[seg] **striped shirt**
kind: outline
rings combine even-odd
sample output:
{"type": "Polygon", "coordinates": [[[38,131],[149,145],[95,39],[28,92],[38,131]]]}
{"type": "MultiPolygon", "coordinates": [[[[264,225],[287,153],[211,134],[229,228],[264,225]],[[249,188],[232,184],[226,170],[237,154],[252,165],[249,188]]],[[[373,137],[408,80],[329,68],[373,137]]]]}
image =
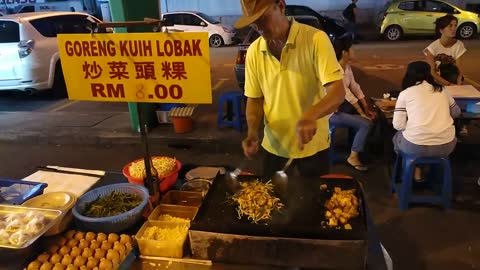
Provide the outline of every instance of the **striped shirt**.
{"type": "Polygon", "coordinates": [[[455,108],[458,114],[459,110],[454,100],[446,90],[439,92],[434,91],[433,86],[424,80],[422,83],[408,88],[402,91],[399,96],[397,101],[393,119],[393,127],[398,130],[403,130],[403,136],[410,142],[419,145],[439,145],[451,142],[455,137],[455,129],[453,125],[453,119],[449,110],[455,108]]]}

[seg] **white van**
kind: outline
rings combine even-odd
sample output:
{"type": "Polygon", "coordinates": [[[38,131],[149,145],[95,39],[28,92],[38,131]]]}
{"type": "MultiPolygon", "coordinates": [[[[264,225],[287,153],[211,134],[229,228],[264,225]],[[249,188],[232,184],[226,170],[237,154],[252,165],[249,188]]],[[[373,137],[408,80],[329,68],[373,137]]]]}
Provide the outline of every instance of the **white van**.
{"type": "Polygon", "coordinates": [[[50,2],[30,4],[23,4],[15,7],[14,13],[22,13],[39,12],[43,12],[62,11],[83,12],[85,8],[84,7],[81,1],[64,1],[60,2],[50,2]]]}
{"type": "Polygon", "coordinates": [[[230,26],[222,24],[215,19],[201,12],[179,11],[177,12],[171,12],[162,14],[162,20],[173,23],[175,25],[166,27],[169,31],[188,32],[208,32],[209,36],[209,43],[211,47],[219,47],[223,45],[231,45],[235,40],[235,30],[230,26]]]}

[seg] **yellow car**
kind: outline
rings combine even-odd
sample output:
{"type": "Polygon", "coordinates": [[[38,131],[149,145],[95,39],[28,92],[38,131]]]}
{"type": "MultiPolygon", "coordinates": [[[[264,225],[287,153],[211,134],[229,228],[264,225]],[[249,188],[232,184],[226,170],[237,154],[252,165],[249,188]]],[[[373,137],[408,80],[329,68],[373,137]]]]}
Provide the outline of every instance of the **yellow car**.
{"type": "Polygon", "coordinates": [[[479,32],[480,26],[480,18],[478,14],[463,10],[449,3],[438,0],[394,0],[389,4],[387,4],[387,8],[384,14],[383,20],[380,28],[380,32],[387,40],[394,41],[401,39],[405,35],[426,35],[435,34],[435,24],[436,19],[447,14],[452,14],[458,18],[458,22],[457,37],[465,39],[472,38],[479,32]]]}

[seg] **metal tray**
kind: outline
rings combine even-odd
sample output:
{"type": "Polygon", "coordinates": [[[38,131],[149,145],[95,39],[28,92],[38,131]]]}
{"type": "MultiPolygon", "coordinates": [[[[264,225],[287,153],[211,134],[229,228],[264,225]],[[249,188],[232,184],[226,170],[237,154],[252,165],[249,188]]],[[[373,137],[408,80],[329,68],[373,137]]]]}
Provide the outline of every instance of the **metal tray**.
{"type": "Polygon", "coordinates": [[[13,213],[25,213],[31,211],[35,211],[43,214],[48,221],[44,228],[35,235],[34,235],[26,242],[22,245],[18,246],[7,244],[0,244],[0,248],[15,249],[23,249],[29,246],[37,240],[41,236],[59,221],[59,217],[64,213],[60,210],[39,208],[28,207],[22,206],[0,205],[0,217],[13,213]]]}

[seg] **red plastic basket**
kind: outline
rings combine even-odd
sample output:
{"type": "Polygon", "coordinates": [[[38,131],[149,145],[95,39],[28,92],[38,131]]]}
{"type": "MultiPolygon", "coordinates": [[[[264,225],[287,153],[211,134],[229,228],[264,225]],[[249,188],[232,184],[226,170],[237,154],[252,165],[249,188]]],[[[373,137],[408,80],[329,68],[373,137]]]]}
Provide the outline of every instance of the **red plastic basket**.
{"type": "MultiPolygon", "coordinates": [[[[175,184],[178,177],[178,174],[180,170],[182,165],[179,161],[180,160],[176,160],[176,169],[169,174],[160,178],[160,192],[164,193],[170,190],[175,184]]],[[[142,159],[138,159],[131,162],[125,165],[122,170],[123,174],[127,178],[130,183],[138,184],[143,186],[144,182],[142,178],[136,178],[131,176],[129,172],[129,168],[132,163],[144,160],[142,159]]],[[[171,157],[157,156],[153,156],[152,159],[161,158],[169,158],[171,157]]]]}

